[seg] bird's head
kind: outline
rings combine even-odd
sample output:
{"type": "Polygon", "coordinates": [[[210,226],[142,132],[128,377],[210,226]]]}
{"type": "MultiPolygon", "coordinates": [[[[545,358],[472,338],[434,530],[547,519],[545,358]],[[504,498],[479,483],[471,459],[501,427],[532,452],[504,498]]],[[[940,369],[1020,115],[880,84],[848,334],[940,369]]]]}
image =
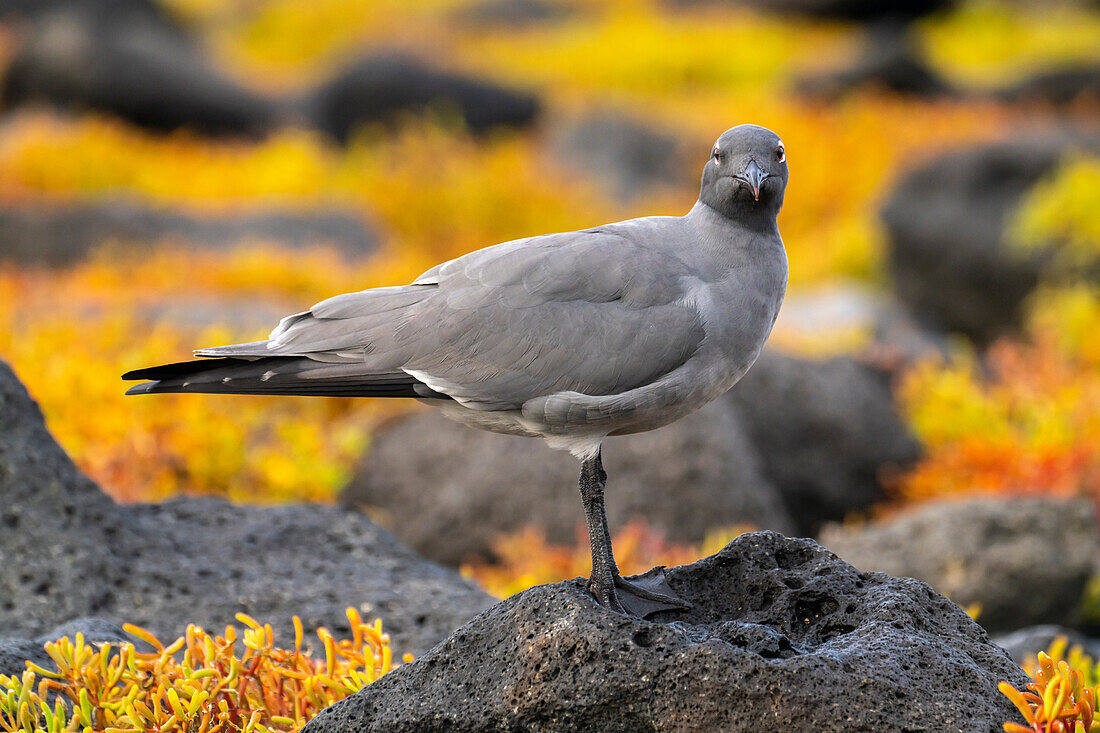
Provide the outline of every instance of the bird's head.
{"type": "Polygon", "coordinates": [[[781,208],[788,177],[788,170],[784,144],[774,132],[756,125],[744,124],[730,129],[723,133],[713,146],[710,158],[704,168],[701,185],[700,201],[730,218],[740,219],[749,216],[770,215],[773,220],[781,208]]]}

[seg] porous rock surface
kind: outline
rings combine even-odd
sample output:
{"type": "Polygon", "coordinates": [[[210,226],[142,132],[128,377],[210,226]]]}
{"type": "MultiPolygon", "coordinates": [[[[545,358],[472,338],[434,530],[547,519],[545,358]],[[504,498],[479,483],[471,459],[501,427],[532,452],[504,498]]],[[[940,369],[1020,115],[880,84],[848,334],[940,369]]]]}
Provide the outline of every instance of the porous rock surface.
{"type": "Polygon", "coordinates": [[[156,505],[118,505],[79,471],[47,432],[38,409],[10,369],[0,361],[0,558],[0,634],[30,638],[61,622],[90,614],[115,622],[134,622],[167,640],[176,638],[190,621],[219,632],[240,610],[274,625],[281,640],[292,639],[291,617],[298,614],[308,631],[324,625],[337,634],[348,632],[345,607],[356,606],[366,618],[381,617],[397,652],[425,650],[490,603],[490,597],[452,571],[425,560],[354,511],[331,506],[296,505],[265,508],[236,506],[214,498],[182,498],[156,505]]]}
{"type": "Polygon", "coordinates": [[[488,609],[427,654],[323,712],[306,726],[307,733],[432,731],[747,731],[751,730],[896,731],[941,730],[994,731],[1019,714],[995,686],[1002,679],[1022,686],[1027,677],[962,610],[918,581],[860,572],[813,542],[764,532],[742,535],[716,555],[666,573],[674,590],[694,605],[690,611],[663,612],[647,621],[617,615],[597,606],[578,580],[533,588],[488,609]]]}
{"type": "Polygon", "coordinates": [[[1074,624],[1078,616],[1086,583],[1095,571],[1100,548],[1094,511],[1089,501],[1048,498],[997,499],[985,498],[964,501],[947,501],[926,506],[888,522],[848,528],[829,526],[822,533],[821,542],[858,568],[921,579],[961,605],[980,604],[979,622],[990,631],[1011,631],[1030,624],[1074,624]]]}
{"type": "MultiPolygon", "coordinates": [[[[810,535],[824,522],[873,503],[882,496],[878,473],[888,466],[905,466],[918,456],[919,446],[896,414],[887,380],[872,370],[846,358],[812,361],[765,352],[746,377],[724,397],[668,426],[647,433],[609,438],[602,454],[608,477],[606,505],[613,529],[638,517],[676,541],[697,542],[710,529],[738,524],[810,535]]],[[[470,429],[433,413],[416,413],[378,431],[358,473],[341,496],[346,503],[368,507],[403,540],[427,556],[449,564],[489,552],[497,535],[533,524],[543,527],[552,543],[572,543],[583,516],[576,487],[579,463],[566,453],[550,450],[540,440],[496,435],[470,429]]]]}

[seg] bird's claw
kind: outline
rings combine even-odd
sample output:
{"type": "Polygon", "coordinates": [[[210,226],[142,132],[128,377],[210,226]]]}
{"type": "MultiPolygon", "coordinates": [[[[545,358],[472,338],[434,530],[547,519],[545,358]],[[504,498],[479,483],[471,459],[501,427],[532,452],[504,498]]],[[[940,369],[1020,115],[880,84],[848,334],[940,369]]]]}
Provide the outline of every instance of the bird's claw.
{"type": "Polygon", "coordinates": [[[631,615],[622,604],[619,599],[616,589],[617,583],[596,584],[590,579],[587,585],[587,589],[592,595],[600,606],[609,610],[625,615],[631,615]]]}

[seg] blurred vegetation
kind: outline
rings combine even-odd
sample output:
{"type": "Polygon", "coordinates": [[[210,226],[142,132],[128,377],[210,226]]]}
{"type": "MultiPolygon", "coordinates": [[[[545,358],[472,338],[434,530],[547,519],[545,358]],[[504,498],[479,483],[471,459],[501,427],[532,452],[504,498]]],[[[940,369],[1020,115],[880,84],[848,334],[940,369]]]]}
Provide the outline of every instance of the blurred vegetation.
{"type": "Polygon", "coordinates": [[[1065,3],[1015,3],[992,0],[973,0],[962,4],[953,12],[931,17],[922,22],[922,38],[926,50],[939,70],[961,82],[979,86],[1014,80],[1028,73],[1062,64],[1100,61],[1100,46],[1096,43],[1100,30],[1100,18],[1081,4],[1065,3]]]}
{"type": "MultiPolygon", "coordinates": [[[[573,10],[562,19],[522,29],[463,25],[456,15],[473,0],[376,0],[164,0],[198,26],[203,42],[227,71],[255,88],[303,91],[367,48],[406,48],[447,66],[537,91],[551,120],[575,119],[594,108],[620,110],[668,131],[686,146],[684,184],[651,190],[627,204],[614,199],[604,185],[569,168],[551,150],[545,129],[469,136],[444,113],[405,120],[394,129],[365,128],[346,149],[311,132],[286,128],[259,142],[209,140],[190,134],[155,135],[98,115],[17,114],[0,130],[0,206],[121,199],[200,214],[265,210],[354,212],[382,234],[380,251],[354,256],[321,245],[294,251],[258,241],[245,248],[203,252],[172,242],[111,243],[84,263],[58,269],[0,265],[0,347],[42,406],[50,427],[82,468],[120,500],[152,500],[183,492],[219,494],[243,501],[331,500],[350,475],[377,422],[403,405],[363,400],[181,396],[124,399],[118,375],[130,368],[186,358],[192,347],[260,338],[284,315],[336,293],[408,280],[437,262],[497,242],[644,214],[684,212],[695,199],[697,173],[717,133],[749,120],[779,131],[788,151],[792,179],[780,224],[789,253],[792,292],[841,279],[885,286],[879,202],[901,170],[947,146],[996,137],[1020,121],[1021,112],[979,99],[918,100],[867,90],[831,104],[798,98],[790,91],[797,76],[843,65],[858,54],[865,30],[853,25],[762,14],[704,3],[696,7],[615,0],[562,3],[573,10]]],[[[897,483],[897,496],[906,502],[976,491],[1088,492],[1100,499],[1100,345],[1100,297],[1095,288],[1050,286],[1034,298],[1025,334],[998,343],[987,356],[920,364],[898,387],[905,410],[928,449],[925,461],[897,483]]],[[[987,86],[1057,62],[1100,59],[1100,19],[1073,4],[1044,8],[979,0],[920,21],[915,33],[937,71],[964,83],[987,86]]],[[[1035,190],[1018,218],[1019,238],[1073,254],[1098,251],[1097,160],[1073,160],[1035,190]]],[[[501,543],[502,566],[469,570],[496,593],[587,571],[587,551],[548,547],[533,529],[501,543]]],[[[633,525],[616,541],[625,572],[692,559],[716,546],[677,548],[633,525]]],[[[863,344],[865,334],[823,332],[809,351],[863,344]]]]}
{"type": "Polygon", "coordinates": [[[900,481],[900,495],[908,501],[978,492],[1088,494],[1100,505],[1100,340],[1100,288],[1091,277],[1079,277],[1100,265],[1100,160],[1087,156],[1068,159],[1052,176],[1036,185],[1024,199],[1010,228],[1010,240],[1023,252],[1050,252],[1054,258],[1051,281],[1032,296],[1023,336],[1004,338],[991,348],[980,365],[974,357],[957,359],[953,364],[927,362],[906,375],[899,392],[913,426],[928,450],[924,462],[900,481]]]}
{"type": "MultiPolygon", "coordinates": [[[[545,533],[537,527],[529,527],[515,533],[503,535],[492,544],[496,559],[494,563],[478,562],[464,565],[461,569],[463,575],[473,579],[495,597],[504,598],[536,585],[556,582],[568,578],[588,576],[592,565],[585,530],[578,525],[577,542],[572,546],[553,545],[547,542],[545,533]]],[[[642,573],[657,565],[673,566],[687,564],[717,552],[739,535],[752,529],[747,527],[719,529],[709,532],[702,542],[695,546],[679,545],[667,542],[661,534],[651,529],[642,521],[636,519],[612,535],[616,561],[623,576],[642,573]]]]}
{"type": "Polygon", "coordinates": [[[1064,276],[1100,270],[1100,156],[1076,155],[1067,159],[1049,179],[1034,187],[1020,208],[1011,226],[1013,243],[1024,252],[1051,252],[1055,258],[1054,268],[1064,276]]]}
{"type": "Polygon", "coordinates": [[[1075,495],[1085,492],[1100,502],[1100,345],[1094,337],[1100,327],[1100,288],[1081,285],[1069,288],[1042,290],[1034,296],[1024,338],[1006,338],[992,346],[981,364],[974,358],[959,357],[954,363],[926,362],[905,377],[898,393],[928,454],[920,465],[900,480],[900,496],[909,501],[979,492],[1024,493],[1075,495]]]}
{"type": "Polygon", "coordinates": [[[294,616],[295,638],[293,649],[276,648],[271,624],[262,625],[243,613],[236,618],[247,627],[240,638],[236,627],[228,626],[221,637],[190,624],[183,636],[167,646],[145,630],[126,624],[125,630],[154,647],[152,652],[138,652],[133,644],[89,644],[80,633],[44,645],[57,671],[28,662],[22,675],[0,676],[0,730],[51,733],[76,730],[133,733],[144,731],[191,733],[298,731],[322,709],[354,693],[387,673],[393,667],[388,636],[382,632],[380,622],[365,624],[355,609],[347,608],[353,638],[337,640],[324,628],[318,629],[318,650],[305,646],[300,619],[294,616]]]}

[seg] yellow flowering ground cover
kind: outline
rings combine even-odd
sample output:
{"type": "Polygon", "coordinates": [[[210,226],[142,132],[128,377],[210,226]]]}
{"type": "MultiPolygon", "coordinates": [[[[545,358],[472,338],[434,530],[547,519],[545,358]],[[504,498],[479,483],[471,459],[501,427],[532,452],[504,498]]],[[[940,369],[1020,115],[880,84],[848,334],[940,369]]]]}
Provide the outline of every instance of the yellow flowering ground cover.
{"type": "Polygon", "coordinates": [[[79,633],[44,645],[57,671],[30,663],[21,675],[0,675],[0,730],[21,733],[74,731],[212,733],[239,731],[246,733],[296,733],[322,709],[364,688],[394,668],[388,635],[383,633],[380,621],[367,625],[354,608],[346,609],[353,638],[337,640],[326,628],[318,629],[316,646],[304,638],[302,623],[294,616],[294,648],[277,647],[271,624],[261,624],[244,613],[236,614],[244,630],[228,625],[222,637],[190,624],[183,635],[167,646],[146,630],[127,624],[125,630],[150,645],[153,651],[139,652],[132,643],[91,645],[79,633]]]}
{"type": "Polygon", "coordinates": [[[1035,297],[1025,339],[1007,338],[992,347],[984,373],[975,360],[962,358],[952,365],[928,362],[906,376],[899,394],[917,433],[926,446],[927,455],[918,467],[899,482],[900,497],[912,501],[982,492],[1066,494],[1087,494],[1100,503],[1100,347],[1095,336],[1100,328],[1100,292],[1093,286],[1045,290],[1035,297]]]}

